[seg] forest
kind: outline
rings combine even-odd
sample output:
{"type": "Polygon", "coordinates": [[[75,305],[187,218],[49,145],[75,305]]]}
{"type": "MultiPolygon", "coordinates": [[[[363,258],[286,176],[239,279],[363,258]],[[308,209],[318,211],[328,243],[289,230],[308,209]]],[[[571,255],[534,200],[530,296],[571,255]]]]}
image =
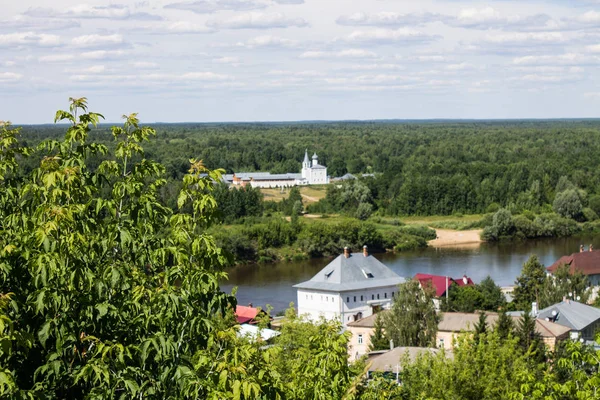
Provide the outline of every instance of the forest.
{"type": "MultiPolygon", "coordinates": [[[[479,214],[507,207],[514,213],[550,211],[560,178],[564,177],[575,187],[586,193],[585,205],[592,204],[599,211],[600,178],[596,172],[600,164],[600,122],[592,120],[557,121],[407,122],[353,122],[266,124],[155,124],[156,139],[146,147],[146,157],[165,165],[167,178],[173,184],[187,172],[189,158],[201,159],[209,169],[223,169],[228,173],[244,171],[299,172],[305,149],[319,154],[319,162],[327,166],[330,177],[341,176],[348,172],[354,174],[373,173],[375,178],[366,180],[375,212],[394,216],[421,215],[479,214]]],[[[59,138],[65,130],[62,126],[41,125],[22,127],[23,143],[34,145],[42,140],[59,138]]],[[[111,146],[111,138],[108,126],[100,125],[89,133],[94,141],[111,146]]]]}

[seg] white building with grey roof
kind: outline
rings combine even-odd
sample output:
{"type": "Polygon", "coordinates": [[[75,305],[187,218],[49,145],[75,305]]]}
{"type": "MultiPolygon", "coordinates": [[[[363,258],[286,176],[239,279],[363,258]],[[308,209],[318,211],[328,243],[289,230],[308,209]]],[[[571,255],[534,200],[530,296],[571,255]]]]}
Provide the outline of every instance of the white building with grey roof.
{"type": "Polygon", "coordinates": [[[351,253],[346,247],[344,254],[340,255],[308,281],[296,285],[298,310],[299,315],[304,315],[315,322],[321,318],[340,321],[344,327],[349,323],[371,315],[380,310],[390,308],[392,299],[398,288],[405,280],[370,254],[365,246],[362,253],[351,253]]]}
{"type": "Polygon", "coordinates": [[[318,157],[316,153],[312,156],[312,164],[309,159],[307,150],[306,150],[300,173],[271,174],[270,172],[239,172],[232,174],[227,174],[223,176],[223,180],[230,185],[239,186],[250,186],[254,188],[280,188],[306,185],[329,184],[329,179],[326,167],[318,163],[318,157]]]}
{"type": "Polygon", "coordinates": [[[542,319],[567,327],[571,329],[571,339],[575,340],[582,339],[587,342],[592,342],[595,338],[595,334],[600,328],[600,309],[571,300],[565,299],[564,301],[550,306],[538,312],[536,317],[542,319]]]}

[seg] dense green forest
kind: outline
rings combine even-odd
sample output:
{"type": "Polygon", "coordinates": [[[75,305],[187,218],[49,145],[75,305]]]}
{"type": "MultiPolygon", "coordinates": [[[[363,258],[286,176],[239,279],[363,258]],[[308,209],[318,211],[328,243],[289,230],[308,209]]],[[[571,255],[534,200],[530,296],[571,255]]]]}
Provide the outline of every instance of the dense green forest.
{"type": "MultiPolygon", "coordinates": [[[[596,172],[600,164],[600,121],[519,121],[457,122],[446,121],[425,123],[355,122],[275,124],[156,124],[157,138],[145,148],[147,157],[165,165],[167,178],[179,179],[187,172],[189,158],[201,159],[209,169],[222,168],[228,172],[241,171],[299,172],[304,150],[317,152],[320,162],[328,167],[329,176],[336,177],[349,172],[354,174],[375,173],[375,177],[368,182],[374,209],[388,215],[447,215],[455,213],[482,213],[506,206],[513,212],[542,210],[545,204],[548,212],[555,197],[557,184],[562,176],[590,196],[600,193],[600,178],[596,172]]],[[[44,125],[22,127],[25,144],[34,144],[44,139],[61,137],[65,127],[44,125]]],[[[97,142],[110,145],[111,139],[108,128],[101,125],[89,134],[97,142]]],[[[178,189],[174,188],[163,193],[167,197],[178,189]]]]}

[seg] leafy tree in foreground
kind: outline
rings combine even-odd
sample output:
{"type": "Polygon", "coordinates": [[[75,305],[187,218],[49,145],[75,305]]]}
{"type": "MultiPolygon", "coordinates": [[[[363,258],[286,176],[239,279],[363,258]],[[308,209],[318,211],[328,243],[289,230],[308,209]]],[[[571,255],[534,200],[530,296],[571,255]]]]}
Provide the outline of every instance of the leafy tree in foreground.
{"type": "Polygon", "coordinates": [[[193,161],[177,201],[179,208],[191,211],[174,214],[157,200],[157,192],[164,183],[162,165],[145,159],[141,144],[155,133],[152,129],[141,127],[135,113],[126,117],[124,126],[111,129],[116,142],[114,154],[92,171],[87,165],[91,155],[107,155],[108,147],[88,142],[89,127],[97,124],[103,116],[88,111],[84,99],[71,99],[70,111],[57,111],[56,120],[70,123],[63,141],[49,140],[37,148],[41,161],[37,168],[21,179],[14,178],[21,159],[16,155],[27,153],[15,143],[16,131],[4,125],[0,139],[0,180],[4,181],[0,201],[0,337],[0,396],[12,398],[181,398],[193,365],[192,355],[210,346],[216,315],[223,314],[235,304],[234,298],[221,292],[218,281],[225,277],[222,267],[226,259],[205,231],[214,219],[216,204],[210,193],[221,174],[206,169],[201,162],[193,161]]]}
{"type": "Polygon", "coordinates": [[[399,285],[398,291],[393,300],[391,310],[384,315],[384,326],[386,334],[393,342],[395,347],[402,346],[433,347],[435,342],[439,320],[439,316],[436,314],[434,305],[432,300],[434,295],[433,289],[430,287],[421,288],[418,281],[411,280],[399,285]]]}

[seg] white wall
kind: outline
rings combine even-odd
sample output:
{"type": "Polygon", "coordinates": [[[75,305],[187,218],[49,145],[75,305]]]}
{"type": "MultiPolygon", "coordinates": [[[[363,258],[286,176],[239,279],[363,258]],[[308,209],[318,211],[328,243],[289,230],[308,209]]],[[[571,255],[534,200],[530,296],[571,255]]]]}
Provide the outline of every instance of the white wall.
{"type": "Polygon", "coordinates": [[[338,319],[344,326],[348,323],[354,321],[354,316],[360,312],[363,318],[372,315],[372,304],[380,305],[384,309],[391,307],[392,293],[397,291],[397,286],[392,285],[388,287],[340,293],[301,289],[297,291],[298,305],[298,311],[299,315],[307,315],[310,320],[317,321],[321,316],[327,319],[338,319]]]}

